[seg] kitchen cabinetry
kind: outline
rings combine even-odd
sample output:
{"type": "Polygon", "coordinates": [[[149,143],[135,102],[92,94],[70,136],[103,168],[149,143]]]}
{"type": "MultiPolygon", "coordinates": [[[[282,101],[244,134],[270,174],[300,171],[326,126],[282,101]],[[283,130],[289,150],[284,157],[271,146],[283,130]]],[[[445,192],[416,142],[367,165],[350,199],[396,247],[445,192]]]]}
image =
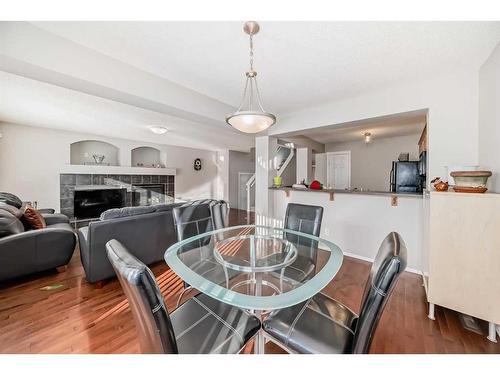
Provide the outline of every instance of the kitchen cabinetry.
{"type": "Polygon", "coordinates": [[[424,275],[427,286],[427,297],[430,304],[429,318],[434,319],[434,304],[446,307],[490,322],[490,340],[496,341],[495,325],[500,323],[500,194],[477,194],[446,192],[432,192],[430,199],[430,210],[428,260],[428,278],[424,275]]]}

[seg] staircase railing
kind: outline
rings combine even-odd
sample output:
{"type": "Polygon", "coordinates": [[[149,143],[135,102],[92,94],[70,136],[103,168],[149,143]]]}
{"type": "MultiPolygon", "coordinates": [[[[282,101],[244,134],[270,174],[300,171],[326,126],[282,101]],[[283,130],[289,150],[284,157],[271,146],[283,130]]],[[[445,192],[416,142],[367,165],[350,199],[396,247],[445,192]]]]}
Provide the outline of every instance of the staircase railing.
{"type": "Polygon", "coordinates": [[[251,189],[255,184],[255,178],[256,180],[255,173],[251,176],[251,178],[247,181],[246,185],[247,199],[247,212],[250,212],[251,210],[251,189]]]}

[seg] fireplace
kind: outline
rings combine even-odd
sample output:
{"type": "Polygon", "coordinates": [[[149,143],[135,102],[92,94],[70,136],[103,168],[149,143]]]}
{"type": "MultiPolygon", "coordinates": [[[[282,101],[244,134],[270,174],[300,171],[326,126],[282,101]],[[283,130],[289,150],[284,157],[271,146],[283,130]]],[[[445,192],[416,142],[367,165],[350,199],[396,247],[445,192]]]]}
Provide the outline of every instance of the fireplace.
{"type": "Polygon", "coordinates": [[[94,218],[98,218],[103,209],[103,205],[97,203],[97,201],[104,202],[103,196],[99,197],[97,193],[90,193],[90,191],[111,190],[120,191],[119,196],[106,200],[110,205],[104,207],[114,208],[162,203],[170,203],[174,201],[175,195],[175,176],[171,175],[124,175],[102,174],[60,174],[60,211],[72,220],[77,219],[85,220],[90,215],[94,218]],[[85,195],[93,195],[90,198],[95,200],[92,205],[85,195]]]}
{"type": "Polygon", "coordinates": [[[126,189],[116,188],[118,189],[105,188],[107,189],[95,189],[75,190],[74,201],[74,214],[75,218],[80,219],[94,218],[99,217],[102,212],[112,208],[120,208],[125,205],[126,197],[126,189]]]}

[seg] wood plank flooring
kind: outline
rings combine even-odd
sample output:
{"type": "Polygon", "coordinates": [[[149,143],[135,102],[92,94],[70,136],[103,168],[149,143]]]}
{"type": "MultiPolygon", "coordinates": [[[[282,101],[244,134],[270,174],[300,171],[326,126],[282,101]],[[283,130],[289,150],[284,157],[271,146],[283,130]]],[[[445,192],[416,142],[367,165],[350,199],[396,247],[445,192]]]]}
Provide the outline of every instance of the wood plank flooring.
{"type": "MultiPolygon", "coordinates": [[[[0,353],[138,353],[138,345],[134,323],[125,297],[117,280],[111,280],[100,290],[86,282],[78,253],[76,251],[66,272],[51,271],[0,284],[0,353]]],[[[420,276],[406,272],[399,282],[384,312],[371,349],[371,353],[500,353],[500,345],[489,342],[485,337],[487,326],[486,322],[481,322],[483,336],[462,328],[457,312],[436,307],[436,321],[427,319],[427,306],[420,276]]],[[[369,271],[370,263],[346,257],[338,276],[324,289],[325,293],[339,300],[357,312],[365,281],[369,271]]],[[[178,295],[182,289],[182,282],[163,262],[151,267],[166,299],[168,309],[173,310],[178,295]]],[[[253,217],[248,217],[244,211],[231,210],[230,225],[245,224],[253,221],[253,217]]],[[[267,344],[266,351],[272,353],[280,353],[281,349],[272,344],[267,344]]]]}

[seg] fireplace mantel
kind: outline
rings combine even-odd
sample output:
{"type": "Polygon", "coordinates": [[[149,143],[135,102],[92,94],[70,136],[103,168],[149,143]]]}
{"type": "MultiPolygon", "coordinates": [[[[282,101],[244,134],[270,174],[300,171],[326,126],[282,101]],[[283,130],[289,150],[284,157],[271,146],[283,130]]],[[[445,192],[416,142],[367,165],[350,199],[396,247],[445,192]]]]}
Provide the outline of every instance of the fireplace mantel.
{"type": "Polygon", "coordinates": [[[117,166],[95,165],[74,165],[66,164],[62,166],[60,173],[63,174],[104,174],[127,175],[167,175],[176,176],[176,168],[153,168],[135,167],[117,166]]]}

